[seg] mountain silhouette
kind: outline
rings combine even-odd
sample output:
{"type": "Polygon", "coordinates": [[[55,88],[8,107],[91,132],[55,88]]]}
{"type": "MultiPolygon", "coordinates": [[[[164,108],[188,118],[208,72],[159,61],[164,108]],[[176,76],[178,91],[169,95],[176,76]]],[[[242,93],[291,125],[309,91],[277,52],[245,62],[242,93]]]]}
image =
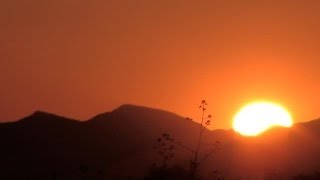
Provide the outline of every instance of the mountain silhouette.
{"type": "MultiPolygon", "coordinates": [[[[0,140],[1,144],[0,153],[0,179],[79,179],[79,177],[89,177],[93,179],[114,179],[136,177],[144,177],[148,172],[149,168],[155,164],[161,165],[161,159],[153,148],[157,143],[157,139],[164,134],[170,134],[176,144],[176,155],[170,163],[172,166],[176,165],[183,166],[187,168],[192,157],[190,150],[196,146],[199,130],[199,124],[176,114],[167,111],[133,105],[123,105],[110,112],[100,114],[86,121],[79,121],[55,115],[50,113],[38,111],[18,121],[0,124],[0,140]]],[[[220,150],[201,164],[201,173],[205,178],[211,170],[218,170],[226,177],[257,177],[274,173],[289,176],[301,173],[311,173],[320,169],[320,143],[318,139],[320,135],[320,118],[309,122],[295,124],[292,128],[274,128],[257,137],[243,137],[231,130],[207,130],[204,134],[203,150],[202,154],[206,153],[218,139],[221,143],[220,150]]]]}

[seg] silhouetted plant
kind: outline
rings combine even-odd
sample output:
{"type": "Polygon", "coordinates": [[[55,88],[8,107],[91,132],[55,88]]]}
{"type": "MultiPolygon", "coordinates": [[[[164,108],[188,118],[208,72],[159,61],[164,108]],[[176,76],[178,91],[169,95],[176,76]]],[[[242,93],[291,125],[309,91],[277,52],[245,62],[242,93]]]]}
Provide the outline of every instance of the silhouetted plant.
{"type": "Polygon", "coordinates": [[[81,179],[86,180],[84,179],[89,179],[88,170],[89,172],[89,167],[86,165],[80,165],[79,170],[81,173],[81,179]]]}
{"type": "Polygon", "coordinates": [[[150,169],[149,174],[145,179],[148,180],[186,180],[190,179],[190,178],[188,170],[178,166],[162,168],[161,167],[159,168],[154,166],[150,169]]]}
{"type": "Polygon", "coordinates": [[[168,162],[175,156],[175,152],[174,139],[167,133],[163,133],[162,136],[157,139],[157,145],[154,146],[154,148],[158,154],[159,154],[162,159],[162,168],[167,168],[168,166],[168,162]]]}
{"type": "Polygon", "coordinates": [[[265,180],[279,180],[283,179],[279,170],[275,169],[269,169],[265,178],[265,180]]]}
{"type": "Polygon", "coordinates": [[[58,178],[58,176],[56,172],[53,172],[51,176],[51,179],[53,180],[57,180],[58,178]]]}
{"type": "Polygon", "coordinates": [[[82,165],[79,167],[79,171],[84,174],[88,173],[89,168],[87,167],[89,166],[83,165],[82,165]]]}
{"type": "MultiPolygon", "coordinates": [[[[157,139],[157,144],[154,148],[158,154],[162,157],[163,163],[162,161],[162,165],[160,168],[159,167],[157,172],[167,172],[164,170],[168,169],[168,162],[174,157],[175,153],[175,146],[173,145],[177,145],[192,153],[193,156],[190,162],[189,176],[188,179],[199,179],[201,178],[197,175],[200,164],[213,154],[218,150],[220,146],[220,142],[218,141],[217,141],[213,144],[213,148],[211,149],[207,152],[203,154],[200,154],[201,150],[201,146],[203,142],[203,134],[207,129],[211,122],[211,115],[206,115],[207,106],[207,102],[204,100],[202,100],[200,105],[199,108],[201,111],[201,120],[199,126],[199,134],[195,149],[189,147],[180,142],[175,142],[173,138],[167,133],[163,133],[161,137],[157,139]]],[[[193,119],[187,118],[188,120],[192,120],[193,119]]]]}
{"type": "Polygon", "coordinates": [[[210,172],[208,178],[208,179],[213,180],[224,180],[224,178],[218,170],[214,170],[210,172]]]}
{"type": "Polygon", "coordinates": [[[88,166],[83,164],[84,165],[80,165],[79,168],[76,168],[80,171],[80,175],[79,179],[84,180],[100,180],[105,179],[104,175],[105,175],[103,170],[101,169],[93,169],[91,168],[90,170],[88,166]]]}
{"type": "Polygon", "coordinates": [[[194,155],[193,159],[191,159],[190,164],[190,174],[192,178],[195,178],[199,168],[200,164],[205,160],[211,155],[217,151],[220,146],[220,142],[219,141],[215,142],[213,149],[208,152],[201,157],[200,156],[200,152],[201,146],[203,139],[203,134],[207,128],[211,123],[211,118],[212,116],[210,114],[206,116],[206,112],[208,104],[207,103],[205,100],[202,100],[200,104],[199,109],[200,109],[202,114],[201,116],[201,120],[199,126],[199,135],[196,147],[197,148],[193,151],[192,151],[194,155]]]}

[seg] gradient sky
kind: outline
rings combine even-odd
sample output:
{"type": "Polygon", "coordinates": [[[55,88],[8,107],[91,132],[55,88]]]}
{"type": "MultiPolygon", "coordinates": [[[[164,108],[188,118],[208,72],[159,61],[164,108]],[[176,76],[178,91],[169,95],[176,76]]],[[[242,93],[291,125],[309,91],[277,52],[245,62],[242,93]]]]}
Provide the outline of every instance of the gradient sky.
{"type": "Polygon", "coordinates": [[[258,99],[262,99],[279,102],[292,113],[295,121],[305,121],[320,117],[320,1],[314,0],[251,0],[193,0],[90,0],[1,0],[0,6],[0,122],[16,120],[37,110],[42,110],[82,120],[87,119],[98,113],[109,111],[124,103],[130,103],[164,109],[195,119],[199,117],[198,105],[203,98],[209,102],[208,110],[213,116],[212,128],[230,128],[232,116],[247,102],[258,99]]]}

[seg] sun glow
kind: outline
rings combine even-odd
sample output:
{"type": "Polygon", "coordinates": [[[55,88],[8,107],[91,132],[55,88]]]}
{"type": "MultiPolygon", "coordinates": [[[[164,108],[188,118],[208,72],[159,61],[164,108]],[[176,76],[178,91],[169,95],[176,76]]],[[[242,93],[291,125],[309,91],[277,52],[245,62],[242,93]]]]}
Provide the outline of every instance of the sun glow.
{"type": "Polygon", "coordinates": [[[292,119],[290,113],[284,108],[280,105],[274,103],[268,102],[255,102],[247,105],[242,108],[235,116],[233,122],[233,129],[243,135],[250,136],[255,136],[261,133],[274,126],[279,126],[288,127],[292,126],[292,119]]]}

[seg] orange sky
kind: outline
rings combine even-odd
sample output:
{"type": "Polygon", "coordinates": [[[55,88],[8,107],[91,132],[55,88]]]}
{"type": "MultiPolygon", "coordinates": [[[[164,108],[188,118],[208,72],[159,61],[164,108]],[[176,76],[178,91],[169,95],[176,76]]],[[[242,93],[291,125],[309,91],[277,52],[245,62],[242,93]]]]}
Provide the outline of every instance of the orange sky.
{"type": "Polygon", "coordinates": [[[198,105],[203,98],[209,102],[208,109],[214,117],[213,128],[230,128],[233,115],[246,102],[257,99],[273,100],[282,104],[291,112],[296,121],[306,121],[320,116],[320,59],[320,1],[287,0],[243,1],[235,0],[219,1],[209,0],[192,1],[186,0],[115,0],[111,1],[101,0],[56,0],[52,1],[34,0],[5,0],[0,2],[0,121],[16,120],[39,109],[78,119],[86,119],[98,113],[108,111],[124,103],[130,103],[165,109],[186,116],[199,117],[198,105]]]}

